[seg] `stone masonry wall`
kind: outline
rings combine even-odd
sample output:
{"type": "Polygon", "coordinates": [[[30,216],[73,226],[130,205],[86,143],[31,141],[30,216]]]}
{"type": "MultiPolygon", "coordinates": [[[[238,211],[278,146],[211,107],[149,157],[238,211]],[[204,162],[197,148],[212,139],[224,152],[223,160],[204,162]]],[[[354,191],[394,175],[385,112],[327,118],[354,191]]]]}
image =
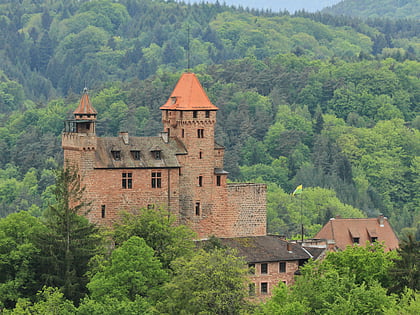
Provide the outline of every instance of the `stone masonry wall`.
{"type": "Polygon", "coordinates": [[[228,205],[228,210],[232,212],[233,215],[230,220],[234,220],[232,223],[231,234],[232,235],[227,237],[250,236],[261,236],[266,235],[266,184],[234,183],[230,183],[227,185],[228,205]]]}

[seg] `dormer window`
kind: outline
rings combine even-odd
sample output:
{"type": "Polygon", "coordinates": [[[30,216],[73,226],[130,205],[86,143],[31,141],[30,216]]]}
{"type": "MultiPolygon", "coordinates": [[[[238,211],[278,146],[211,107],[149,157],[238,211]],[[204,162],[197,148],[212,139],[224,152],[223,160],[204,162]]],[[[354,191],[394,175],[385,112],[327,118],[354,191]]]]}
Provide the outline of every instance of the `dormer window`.
{"type": "Polygon", "coordinates": [[[171,97],[171,105],[174,105],[176,103],[177,99],[177,98],[178,97],[175,96],[171,97]]]}
{"type": "Polygon", "coordinates": [[[152,152],[155,159],[156,160],[161,160],[161,151],[154,151],[152,152]]]}
{"type": "Polygon", "coordinates": [[[116,161],[120,161],[121,159],[121,151],[114,150],[112,151],[111,151],[113,158],[116,161]]]}
{"type": "Polygon", "coordinates": [[[132,150],[131,153],[134,160],[140,160],[140,151],[138,150],[132,150]]]}

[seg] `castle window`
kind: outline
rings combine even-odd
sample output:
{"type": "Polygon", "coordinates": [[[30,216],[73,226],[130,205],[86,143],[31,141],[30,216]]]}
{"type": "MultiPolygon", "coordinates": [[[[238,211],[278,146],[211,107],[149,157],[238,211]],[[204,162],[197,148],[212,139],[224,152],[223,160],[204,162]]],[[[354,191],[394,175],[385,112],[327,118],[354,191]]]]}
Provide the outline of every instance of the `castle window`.
{"type": "Polygon", "coordinates": [[[147,207],[148,210],[151,210],[155,208],[155,205],[153,204],[148,204],[147,207]]]}
{"type": "Polygon", "coordinates": [[[201,187],[203,186],[203,176],[199,176],[198,179],[198,186],[201,187]]]}
{"type": "Polygon", "coordinates": [[[266,282],[261,282],[261,293],[263,294],[267,294],[268,292],[268,283],[266,282]]]}
{"type": "Polygon", "coordinates": [[[203,155],[201,151],[199,153],[199,159],[202,159],[203,155]]]}
{"type": "Polygon", "coordinates": [[[359,244],[360,240],[360,238],[358,237],[353,237],[353,243],[355,244],[359,244]]]}
{"type": "Polygon", "coordinates": [[[261,266],[261,274],[267,274],[268,272],[268,264],[266,263],[262,263],[261,266]]]}
{"type": "Polygon", "coordinates": [[[193,111],[193,118],[197,118],[197,114],[198,112],[197,111],[193,111]]]}
{"type": "Polygon", "coordinates": [[[198,216],[200,215],[201,209],[200,202],[196,202],[195,205],[195,215],[198,216]]]}
{"type": "Polygon", "coordinates": [[[119,161],[121,160],[121,151],[111,151],[112,155],[114,160],[119,161]]]}
{"type": "Polygon", "coordinates": [[[161,188],[161,172],[152,172],[151,183],[152,188],[161,188]]]}
{"type": "Polygon", "coordinates": [[[216,177],[216,184],[217,186],[221,186],[221,177],[222,176],[218,175],[216,177]]]}
{"type": "Polygon", "coordinates": [[[286,262],[279,262],[279,272],[281,273],[285,273],[286,271],[286,262]]]}
{"type": "Polygon", "coordinates": [[[185,131],[183,128],[181,131],[181,137],[184,138],[185,136],[185,131]]]}
{"type": "Polygon", "coordinates": [[[378,237],[371,237],[371,242],[373,243],[377,241],[378,237]]]}
{"type": "Polygon", "coordinates": [[[156,160],[161,160],[161,151],[153,151],[154,157],[156,160]]]}
{"type": "Polygon", "coordinates": [[[101,218],[105,218],[106,216],[106,206],[105,205],[101,205],[101,218]]]}
{"type": "Polygon", "coordinates": [[[132,150],[131,153],[134,160],[140,160],[140,151],[138,150],[132,150]]]}
{"type": "Polygon", "coordinates": [[[122,188],[125,189],[131,189],[132,187],[132,173],[122,173],[122,188]]]}
{"type": "Polygon", "coordinates": [[[198,138],[204,138],[204,129],[199,129],[198,128],[197,133],[198,138]]]}
{"type": "Polygon", "coordinates": [[[248,264],[249,272],[251,274],[255,274],[255,264],[251,263],[252,264],[248,264]]]}
{"type": "Polygon", "coordinates": [[[208,110],[206,110],[205,115],[206,118],[210,118],[210,111],[208,110]]]}

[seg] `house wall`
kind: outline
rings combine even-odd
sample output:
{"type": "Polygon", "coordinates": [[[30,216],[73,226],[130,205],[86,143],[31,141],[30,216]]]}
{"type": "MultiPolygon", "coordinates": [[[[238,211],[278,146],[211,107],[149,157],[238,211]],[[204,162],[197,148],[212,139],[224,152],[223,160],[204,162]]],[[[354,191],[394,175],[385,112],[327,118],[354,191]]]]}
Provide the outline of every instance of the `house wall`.
{"type": "Polygon", "coordinates": [[[255,274],[250,275],[250,280],[255,286],[255,296],[262,297],[268,297],[272,295],[274,289],[278,284],[280,282],[284,282],[288,285],[292,285],[295,281],[294,277],[295,277],[294,273],[298,270],[299,264],[300,263],[296,260],[292,261],[284,261],[286,264],[286,272],[280,272],[279,266],[280,262],[279,261],[273,262],[267,262],[268,268],[268,272],[265,274],[261,273],[261,265],[264,263],[255,263],[255,274]],[[267,293],[261,293],[262,283],[267,283],[267,293]]]}

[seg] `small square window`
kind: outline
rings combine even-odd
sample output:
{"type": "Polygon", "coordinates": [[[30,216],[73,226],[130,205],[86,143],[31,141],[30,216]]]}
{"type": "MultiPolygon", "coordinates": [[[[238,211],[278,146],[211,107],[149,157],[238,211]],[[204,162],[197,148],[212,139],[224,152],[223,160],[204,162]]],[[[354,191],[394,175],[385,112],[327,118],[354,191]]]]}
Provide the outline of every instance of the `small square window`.
{"type": "Polygon", "coordinates": [[[111,151],[112,153],[113,159],[117,161],[120,161],[121,159],[121,151],[111,151]]]}
{"type": "Polygon", "coordinates": [[[154,156],[155,160],[161,160],[161,151],[153,151],[154,156]]]}
{"type": "Polygon", "coordinates": [[[261,266],[261,274],[267,274],[268,272],[268,264],[266,263],[262,263],[261,266]]]}
{"type": "Polygon", "coordinates": [[[261,285],[261,293],[263,294],[267,294],[268,292],[268,283],[266,282],[262,282],[261,285]]]}
{"type": "Polygon", "coordinates": [[[285,273],[286,271],[286,262],[279,262],[279,272],[281,273],[285,273]]]}
{"type": "Polygon", "coordinates": [[[140,160],[140,151],[138,150],[132,150],[131,153],[134,160],[140,160]]]}
{"type": "Polygon", "coordinates": [[[353,243],[358,244],[359,244],[360,240],[360,238],[358,237],[354,237],[353,239],[353,243]]]}

